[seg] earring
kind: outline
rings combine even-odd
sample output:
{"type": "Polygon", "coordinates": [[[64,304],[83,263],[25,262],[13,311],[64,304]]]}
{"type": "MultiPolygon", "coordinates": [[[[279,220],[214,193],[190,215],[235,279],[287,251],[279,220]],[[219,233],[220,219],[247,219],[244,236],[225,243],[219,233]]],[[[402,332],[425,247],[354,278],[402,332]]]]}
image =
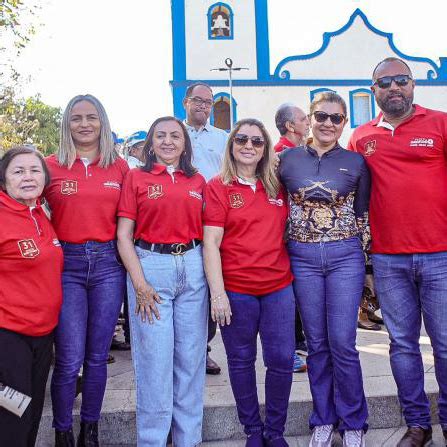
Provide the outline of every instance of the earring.
{"type": "Polygon", "coordinates": [[[154,154],[154,150],[151,148],[149,151],[149,155],[153,156],[154,154]]]}

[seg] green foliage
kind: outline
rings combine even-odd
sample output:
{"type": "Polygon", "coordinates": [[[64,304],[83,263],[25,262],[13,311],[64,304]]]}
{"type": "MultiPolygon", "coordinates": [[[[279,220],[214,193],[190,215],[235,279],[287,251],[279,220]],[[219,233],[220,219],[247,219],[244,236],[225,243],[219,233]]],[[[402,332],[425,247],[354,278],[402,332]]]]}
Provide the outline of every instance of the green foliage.
{"type": "Polygon", "coordinates": [[[61,118],[61,109],[50,106],[42,102],[39,95],[31,97],[25,99],[16,97],[13,87],[8,87],[3,90],[0,99],[0,148],[6,150],[15,145],[27,143],[35,145],[42,153],[47,154],[53,153],[57,149],[59,141],[59,130],[61,118]]]}

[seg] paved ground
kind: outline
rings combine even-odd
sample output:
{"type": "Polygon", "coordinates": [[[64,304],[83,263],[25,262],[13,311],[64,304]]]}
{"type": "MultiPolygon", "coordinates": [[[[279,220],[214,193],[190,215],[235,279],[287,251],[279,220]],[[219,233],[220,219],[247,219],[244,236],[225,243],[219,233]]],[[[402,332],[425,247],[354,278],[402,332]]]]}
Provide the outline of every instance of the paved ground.
{"type": "MultiPolygon", "coordinates": [[[[385,330],[375,332],[371,331],[359,330],[357,340],[363,372],[365,390],[370,408],[370,423],[372,427],[384,429],[370,431],[367,438],[369,446],[393,446],[401,435],[397,428],[384,428],[401,426],[403,422],[398,408],[396,396],[397,392],[391,373],[388,350],[388,336],[385,330]]],[[[103,415],[101,423],[101,436],[106,444],[128,446],[135,442],[135,394],[130,352],[112,351],[117,361],[109,366],[107,389],[103,407],[103,415]],[[117,413],[120,419],[116,420],[117,413]]],[[[205,394],[204,440],[224,439],[224,442],[207,442],[203,445],[215,447],[237,447],[245,443],[235,440],[243,436],[239,426],[234,408],[234,401],[230,386],[223,344],[219,332],[212,344],[212,357],[222,366],[222,373],[217,376],[207,376],[205,394]]],[[[287,433],[293,435],[307,435],[307,419],[311,406],[311,399],[307,374],[294,374],[288,420],[287,433]]],[[[432,394],[437,392],[437,386],[434,374],[432,352],[428,337],[424,333],[420,339],[425,371],[426,390],[432,394]]],[[[47,397],[37,447],[52,446],[51,413],[51,402],[47,388],[47,397]]],[[[261,349],[259,345],[257,367],[258,391],[261,405],[264,401],[265,368],[262,363],[261,349]]],[[[308,436],[291,437],[290,446],[306,445],[308,436]]],[[[81,395],[76,399],[74,411],[76,420],[79,413],[81,395]]],[[[440,443],[442,437],[438,436],[436,445],[445,445],[440,443]]],[[[434,412],[434,424],[437,418],[434,412]]]]}

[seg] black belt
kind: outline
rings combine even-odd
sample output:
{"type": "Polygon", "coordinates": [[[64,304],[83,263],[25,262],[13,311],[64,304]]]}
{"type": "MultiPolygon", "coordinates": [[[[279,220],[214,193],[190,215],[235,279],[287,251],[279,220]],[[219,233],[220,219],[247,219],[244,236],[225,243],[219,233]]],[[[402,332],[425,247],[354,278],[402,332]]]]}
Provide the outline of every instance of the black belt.
{"type": "Polygon", "coordinates": [[[152,243],[147,242],[141,239],[135,240],[135,245],[143,249],[162,254],[181,255],[190,250],[200,245],[202,241],[197,239],[193,239],[188,243],[176,243],[172,244],[152,243]]]}

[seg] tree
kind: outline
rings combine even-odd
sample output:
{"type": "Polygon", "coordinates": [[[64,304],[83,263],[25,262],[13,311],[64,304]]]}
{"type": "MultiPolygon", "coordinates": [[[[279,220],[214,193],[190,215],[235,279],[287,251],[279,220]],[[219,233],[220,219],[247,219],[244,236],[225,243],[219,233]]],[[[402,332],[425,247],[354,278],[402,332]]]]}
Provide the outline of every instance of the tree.
{"type": "Polygon", "coordinates": [[[3,91],[0,98],[0,148],[6,150],[15,145],[20,144],[29,143],[35,145],[42,153],[47,154],[53,153],[57,149],[59,141],[59,130],[61,118],[61,109],[45,104],[38,95],[24,99],[16,97],[13,87],[6,87],[3,91]]]}

